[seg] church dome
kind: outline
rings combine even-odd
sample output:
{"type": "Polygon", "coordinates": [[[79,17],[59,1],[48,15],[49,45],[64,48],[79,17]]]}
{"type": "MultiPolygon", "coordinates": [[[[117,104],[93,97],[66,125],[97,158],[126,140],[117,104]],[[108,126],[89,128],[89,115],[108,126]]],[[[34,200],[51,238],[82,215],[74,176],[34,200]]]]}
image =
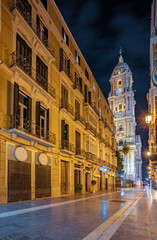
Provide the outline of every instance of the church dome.
{"type": "Polygon", "coordinates": [[[124,61],[122,56],[122,52],[120,50],[120,55],[118,64],[116,65],[113,71],[112,76],[123,73],[127,72],[131,72],[129,67],[124,61]]]}

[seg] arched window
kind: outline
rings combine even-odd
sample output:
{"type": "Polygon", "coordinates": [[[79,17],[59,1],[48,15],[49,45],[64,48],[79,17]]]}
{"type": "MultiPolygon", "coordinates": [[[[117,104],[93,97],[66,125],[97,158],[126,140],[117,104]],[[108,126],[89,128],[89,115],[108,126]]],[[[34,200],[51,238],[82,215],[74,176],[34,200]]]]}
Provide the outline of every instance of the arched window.
{"type": "Polygon", "coordinates": [[[115,108],[115,112],[116,114],[118,110],[116,106],[115,108]]]}
{"type": "Polygon", "coordinates": [[[119,107],[119,112],[122,112],[122,104],[120,102],[119,107]]]}
{"type": "Polygon", "coordinates": [[[121,131],[123,130],[123,128],[122,124],[120,124],[118,130],[121,131]]]}
{"type": "Polygon", "coordinates": [[[118,82],[118,86],[116,87],[121,88],[122,86],[122,79],[119,79],[118,82]]]}
{"type": "Polygon", "coordinates": [[[124,111],[126,110],[126,106],[125,103],[123,107],[124,111]]]}

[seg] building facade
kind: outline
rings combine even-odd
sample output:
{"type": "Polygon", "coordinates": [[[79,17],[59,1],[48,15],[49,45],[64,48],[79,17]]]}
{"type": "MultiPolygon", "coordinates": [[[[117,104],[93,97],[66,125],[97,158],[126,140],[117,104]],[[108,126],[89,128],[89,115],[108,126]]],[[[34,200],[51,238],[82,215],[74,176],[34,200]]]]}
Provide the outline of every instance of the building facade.
{"type": "Polygon", "coordinates": [[[113,115],[106,100],[103,95],[91,71],[68,28],[54,1],[52,0],[43,0],[39,1],[31,0],[15,0],[11,1],[3,0],[0,3],[0,11],[1,15],[0,20],[0,203],[30,200],[46,197],[55,197],[74,194],[80,183],[82,186],[82,193],[88,192],[92,191],[91,180],[96,180],[95,190],[99,191],[107,189],[114,189],[115,181],[115,174],[117,163],[115,155],[116,145],[113,119],[113,115]]]}
{"type": "Polygon", "coordinates": [[[142,175],[141,168],[142,164],[141,155],[141,141],[140,136],[135,135],[136,124],[135,117],[135,107],[134,92],[132,87],[133,83],[132,73],[128,65],[124,61],[120,50],[120,55],[118,63],[114,69],[110,79],[111,89],[108,100],[109,104],[114,116],[114,121],[116,129],[116,138],[118,149],[123,156],[124,173],[123,178],[125,180],[130,180],[134,182],[138,179],[141,181],[142,175]],[[129,152],[125,155],[122,151],[125,144],[129,147],[129,152]],[[138,157],[136,156],[138,151],[138,157]]]}
{"type": "Polygon", "coordinates": [[[157,130],[156,132],[157,126],[157,85],[156,81],[157,77],[157,30],[157,1],[155,0],[154,0],[152,4],[151,13],[151,23],[150,44],[150,87],[148,95],[147,93],[148,107],[148,113],[151,114],[151,120],[149,123],[149,140],[148,140],[150,156],[149,169],[148,174],[149,172],[149,178],[150,178],[152,182],[152,184],[153,188],[156,182],[157,184],[157,166],[156,168],[157,162],[157,130]]]}

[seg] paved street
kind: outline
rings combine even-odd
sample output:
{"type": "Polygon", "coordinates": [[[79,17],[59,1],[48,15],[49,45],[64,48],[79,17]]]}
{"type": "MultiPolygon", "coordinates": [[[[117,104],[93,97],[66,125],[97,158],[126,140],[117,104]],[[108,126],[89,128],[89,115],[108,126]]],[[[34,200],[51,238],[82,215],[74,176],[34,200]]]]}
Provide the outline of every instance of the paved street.
{"type": "Polygon", "coordinates": [[[99,193],[101,194],[90,194],[59,198],[25,202],[8,204],[6,205],[0,205],[0,239],[46,239],[60,240],[64,239],[68,240],[73,239],[110,239],[114,240],[121,239],[157,239],[156,219],[157,203],[157,192],[148,190],[138,189],[127,189],[119,191],[121,190],[99,193]]]}

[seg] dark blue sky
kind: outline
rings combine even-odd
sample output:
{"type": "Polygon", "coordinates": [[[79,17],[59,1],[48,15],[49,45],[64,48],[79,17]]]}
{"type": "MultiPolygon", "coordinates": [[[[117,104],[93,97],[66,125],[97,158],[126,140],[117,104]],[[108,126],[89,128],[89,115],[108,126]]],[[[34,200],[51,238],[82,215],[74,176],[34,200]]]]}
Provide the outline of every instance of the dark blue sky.
{"type": "MultiPolygon", "coordinates": [[[[74,38],[83,54],[95,77],[100,87],[107,99],[110,88],[109,79],[114,67],[118,63],[120,45],[122,47],[124,60],[129,66],[133,74],[135,95],[136,103],[136,115],[137,127],[136,132],[142,136],[143,153],[147,147],[148,131],[147,127],[142,124],[144,120],[144,115],[147,111],[147,102],[146,97],[149,87],[149,48],[150,26],[151,0],[114,0],[110,1],[100,0],[57,0],[55,1],[65,20],[74,38]]],[[[145,170],[143,172],[145,176],[145,170]]]]}

